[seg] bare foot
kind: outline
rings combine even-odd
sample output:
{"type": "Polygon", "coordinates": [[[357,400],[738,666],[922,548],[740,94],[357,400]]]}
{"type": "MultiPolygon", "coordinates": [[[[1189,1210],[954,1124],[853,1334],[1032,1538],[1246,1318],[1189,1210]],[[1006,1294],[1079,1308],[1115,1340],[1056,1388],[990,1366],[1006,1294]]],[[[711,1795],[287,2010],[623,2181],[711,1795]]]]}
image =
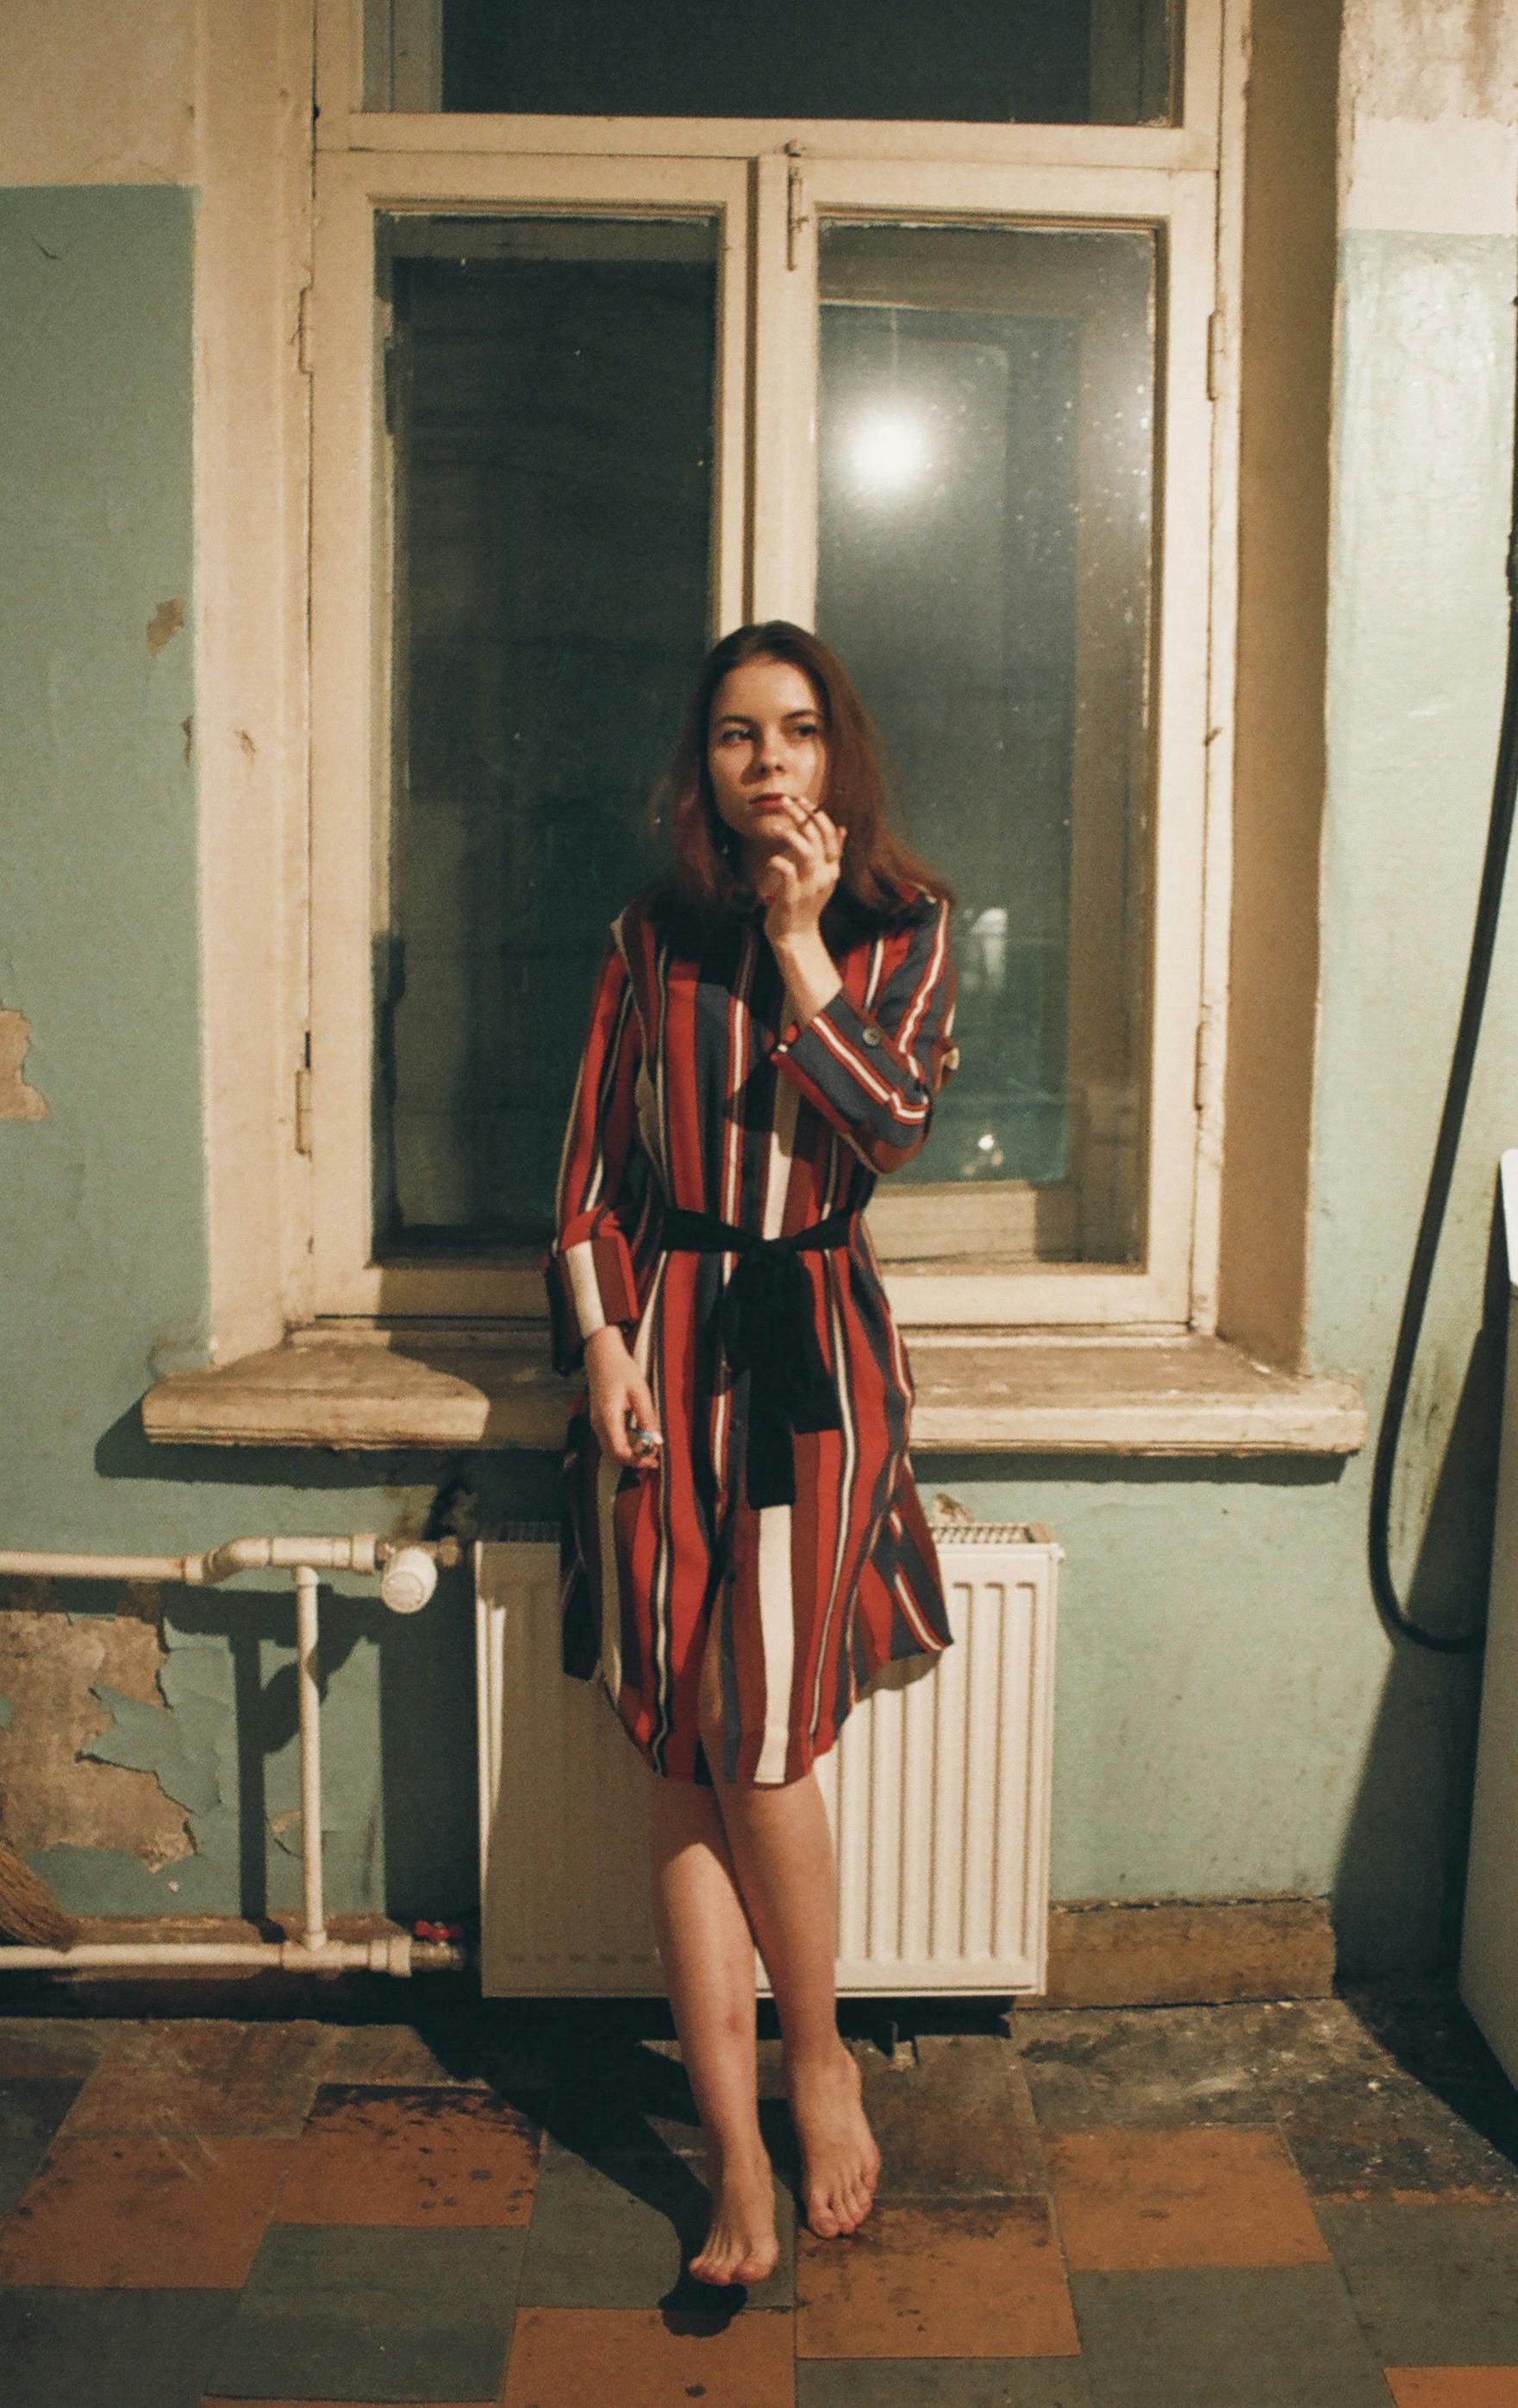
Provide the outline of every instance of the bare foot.
{"type": "Polygon", "coordinates": [[[819,2237],[835,2237],[853,2231],[870,2212],[881,2159],[862,2106],[862,2082],[859,2068],[840,2038],[835,2054],[819,2064],[787,2068],[787,2088],[802,2156],[802,2194],[807,2224],[819,2237]]]}
{"type": "Polygon", "coordinates": [[[770,2159],[760,2143],[755,2155],[734,2156],[725,2161],[716,2143],[708,2143],[708,2176],[713,2202],[712,2223],[703,2248],[689,2261],[689,2271],[696,2279],[711,2284],[752,2284],[764,2281],[774,2272],[779,2257],[770,2159]]]}

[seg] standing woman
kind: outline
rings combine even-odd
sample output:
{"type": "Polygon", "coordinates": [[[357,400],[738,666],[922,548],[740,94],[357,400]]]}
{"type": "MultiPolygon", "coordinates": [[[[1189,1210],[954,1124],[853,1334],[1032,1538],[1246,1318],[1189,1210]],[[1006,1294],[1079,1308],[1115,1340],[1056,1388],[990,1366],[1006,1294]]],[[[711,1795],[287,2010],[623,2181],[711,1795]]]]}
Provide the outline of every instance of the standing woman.
{"type": "Polygon", "coordinates": [[[874,732],[842,664],[814,634],[779,620],[734,631],[710,652],[696,681],[670,772],[675,865],[611,922],[562,1153],[552,1241],[545,1256],[555,1370],[585,1376],[565,1453],[563,1661],[567,1673],[597,1680],[650,1769],[654,1923],[680,2047],[707,2140],[713,2224],[690,2271],[709,2283],[761,2282],[777,2262],[771,2167],[758,2129],[754,1946],[763,1956],[782,2031],[787,2092],[801,2150],[803,2207],[814,2234],[850,2233],[868,2214],[880,2167],[854,2064],[836,2024],[836,1872],[827,1814],[812,1767],[884,1661],[940,1652],[951,1641],[937,1556],[909,1465],[911,1378],[863,1212],[880,1175],[909,1162],[926,1140],[937,1093],[957,1063],[949,888],[889,834],[874,732]]]}

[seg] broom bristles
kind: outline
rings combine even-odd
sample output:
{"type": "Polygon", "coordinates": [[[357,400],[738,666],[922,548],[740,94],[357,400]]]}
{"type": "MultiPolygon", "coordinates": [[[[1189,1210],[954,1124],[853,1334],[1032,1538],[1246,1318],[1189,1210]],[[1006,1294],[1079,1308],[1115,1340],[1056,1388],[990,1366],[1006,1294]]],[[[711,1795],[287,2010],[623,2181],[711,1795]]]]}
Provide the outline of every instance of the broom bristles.
{"type": "Polygon", "coordinates": [[[0,1932],[11,1941],[36,1946],[70,1947],[78,1938],[79,1927],[76,1919],[61,1907],[46,1885],[15,1853],[0,1842],[0,1932]]]}

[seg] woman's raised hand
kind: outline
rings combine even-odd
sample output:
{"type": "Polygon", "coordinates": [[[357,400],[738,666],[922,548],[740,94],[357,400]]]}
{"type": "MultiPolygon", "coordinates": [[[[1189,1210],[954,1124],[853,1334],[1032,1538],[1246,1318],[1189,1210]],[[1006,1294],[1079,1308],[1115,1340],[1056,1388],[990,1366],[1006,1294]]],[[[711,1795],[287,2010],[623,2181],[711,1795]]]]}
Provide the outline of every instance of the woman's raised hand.
{"type": "Polygon", "coordinates": [[[631,1353],[620,1325],[611,1324],[592,1334],[585,1341],[584,1359],[590,1386],[592,1428],[603,1454],[641,1471],[656,1467],[663,1437],[657,1430],[651,1391],[631,1353]],[[628,1432],[629,1412],[640,1429],[653,1438],[653,1445],[639,1446],[628,1432]]]}
{"type": "Polygon", "coordinates": [[[822,808],[787,796],[783,807],[789,821],[765,867],[758,891],[766,906],[765,926],[766,937],[772,941],[807,935],[817,929],[821,914],[839,878],[844,832],[822,808]]]}

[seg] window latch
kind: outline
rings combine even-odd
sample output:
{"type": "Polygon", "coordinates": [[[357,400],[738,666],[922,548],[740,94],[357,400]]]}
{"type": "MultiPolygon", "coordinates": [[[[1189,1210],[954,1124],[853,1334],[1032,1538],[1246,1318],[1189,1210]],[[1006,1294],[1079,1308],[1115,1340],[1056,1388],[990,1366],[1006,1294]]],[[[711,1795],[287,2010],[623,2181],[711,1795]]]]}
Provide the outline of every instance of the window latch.
{"type": "Polygon", "coordinates": [[[1197,1022],[1196,1036],[1194,1106],[1196,1112],[1205,1120],[1211,1120],[1217,1087],[1217,1066],[1213,1006],[1210,1004],[1203,1007],[1197,1022]]]}
{"type": "Polygon", "coordinates": [[[294,1144],[297,1154],[308,1156],[312,1154],[312,1099],[309,1035],[308,1031],[304,1049],[307,1059],[296,1068],[295,1082],[294,1144]]]}
{"type": "Polygon", "coordinates": [[[801,145],[795,141],[788,141],[784,147],[789,158],[787,177],[787,268],[792,271],[797,266],[801,231],[809,219],[803,169],[800,164],[801,145]]]}

